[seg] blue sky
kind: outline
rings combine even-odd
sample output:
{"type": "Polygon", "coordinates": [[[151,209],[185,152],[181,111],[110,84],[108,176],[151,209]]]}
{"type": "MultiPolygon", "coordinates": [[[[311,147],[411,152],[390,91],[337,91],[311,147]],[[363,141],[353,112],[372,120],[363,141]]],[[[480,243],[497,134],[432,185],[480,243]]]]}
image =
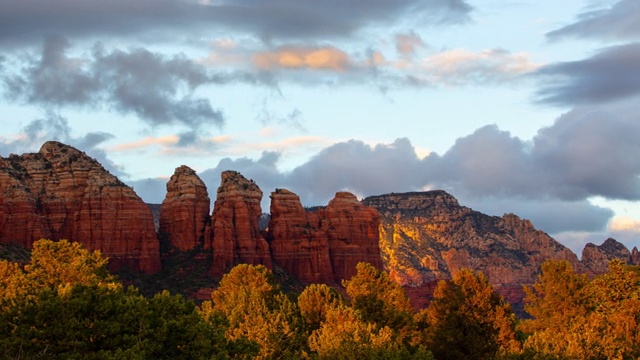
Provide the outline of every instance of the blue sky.
{"type": "Polygon", "coordinates": [[[608,1],[568,0],[562,2],[475,0],[325,0],[138,0],[32,1],[0,0],[0,155],[37,151],[44,141],[54,139],[74,145],[102,162],[110,171],[135,188],[145,201],[160,203],[165,195],[164,186],[176,167],[184,164],[196,169],[214,195],[222,170],[234,169],[255,180],[265,193],[263,205],[268,212],[268,194],[277,187],[294,190],[308,206],[326,204],[336,191],[349,190],[360,196],[443,188],[458,198],[461,204],[497,216],[513,211],[579,253],[586,242],[599,243],[612,236],[630,247],[640,245],[640,42],[640,4],[635,0],[608,1]]]}

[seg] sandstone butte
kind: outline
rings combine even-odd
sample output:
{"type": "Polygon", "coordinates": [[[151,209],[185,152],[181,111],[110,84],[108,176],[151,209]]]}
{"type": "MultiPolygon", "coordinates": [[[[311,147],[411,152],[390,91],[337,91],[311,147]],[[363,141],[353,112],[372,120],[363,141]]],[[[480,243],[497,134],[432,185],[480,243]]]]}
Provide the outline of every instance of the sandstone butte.
{"type": "Polygon", "coordinates": [[[272,263],[269,246],[261,233],[258,221],[262,212],[260,204],[263,194],[259,187],[252,180],[248,180],[236,171],[224,171],[221,175],[221,183],[218,189],[211,220],[213,258],[212,273],[216,275],[222,275],[235,265],[240,263],[259,264],[272,268],[272,263]]]}
{"type": "Polygon", "coordinates": [[[210,200],[206,186],[191,168],[183,165],[177,168],[166,185],[167,194],[160,208],[159,223],[159,236],[169,242],[172,247],[181,251],[186,251],[196,248],[210,251],[211,243],[209,228],[211,220],[210,211],[210,200]]]}
{"type": "Polygon", "coordinates": [[[379,216],[376,210],[362,205],[353,194],[346,192],[338,192],[325,208],[320,208],[315,211],[305,211],[297,195],[285,189],[277,189],[271,195],[271,217],[267,234],[274,262],[288,272],[295,275],[302,283],[317,283],[340,284],[341,280],[351,278],[355,273],[357,262],[368,262],[379,269],[383,268],[378,241],[379,216]]]}
{"type": "Polygon", "coordinates": [[[51,140],[44,144],[37,154],[11,155],[7,158],[0,158],[0,243],[16,243],[30,248],[34,241],[42,238],[55,239],[67,239],[81,243],[90,250],[99,250],[110,259],[109,267],[113,270],[126,266],[135,271],[153,273],[160,269],[160,251],[151,211],[132,189],[113,176],[96,161],[77,149],[51,140]]]}
{"type": "Polygon", "coordinates": [[[339,191],[328,206],[314,211],[305,211],[297,195],[285,189],[277,189],[271,195],[271,216],[268,229],[261,233],[258,222],[261,212],[262,191],[256,184],[234,171],[224,171],[221,176],[221,181],[211,219],[213,259],[212,273],[219,276],[238,263],[263,264],[271,268],[276,264],[305,284],[318,282],[336,284],[353,276],[358,262],[368,262],[382,270],[382,264],[378,242],[379,217],[376,210],[362,205],[353,194],[339,191]]]}

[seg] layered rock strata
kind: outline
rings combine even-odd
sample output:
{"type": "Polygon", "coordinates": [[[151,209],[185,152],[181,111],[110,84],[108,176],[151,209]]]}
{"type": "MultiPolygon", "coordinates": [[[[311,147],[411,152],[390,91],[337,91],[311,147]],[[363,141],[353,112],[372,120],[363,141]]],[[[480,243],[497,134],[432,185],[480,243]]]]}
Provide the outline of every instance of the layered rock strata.
{"type": "Polygon", "coordinates": [[[115,271],[125,266],[135,271],[153,273],[160,269],[159,246],[151,212],[145,203],[127,186],[106,170],[96,161],[77,149],[57,142],[52,141],[44,144],[37,154],[11,155],[7,158],[0,158],[0,243],[16,243],[29,248],[39,238],[64,239],[79,242],[91,250],[99,250],[110,259],[109,268],[115,271]]]}
{"type": "Polygon", "coordinates": [[[171,246],[181,251],[188,251],[198,247],[206,251],[211,249],[211,239],[209,235],[205,237],[205,233],[210,234],[208,230],[211,221],[210,210],[210,199],[205,184],[191,168],[183,165],[175,169],[174,173],[166,185],[167,193],[160,210],[159,229],[160,235],[168,240],[171,246]]]}
{"type": "Polygon", "coordinates": [[[272,268],[271,256],[268,243],[261,234],[258,221],[262,212],[260,204],[263,194],[259,187],[252,180],[248,180],[236,171],[224,171],[221,175],[221,184],[217,191],[217,196],[211,218],[213,260],[212,271],[213,275],[221,275],[238,263],[261,264],[272,268]]]}
{"type": "Polygon", "coordinates": [[[379,231],[380,217],[376,209],[362,204],[353,194],[346,192],[338,192],[325,209],[319,211],[321,219],[321,229],[327,236],[335,280],[339,283],[343,279],[350,279],[356,272],[356,266],[358,262],[367,262],[379,269],[383,269],[379,239],[379,231]]]}
{"type": "Polygon", "coordinates": [[[266,234],[269,242],[274,263],[283,268],[289,273],[295,275],[302,283],[334,283],[333,269],[330,258],[328,238],[320,229],[320,219],[317,213],[305,211],[297,195],[285,189],[277,189],[270,194],[271,202],[270,210],[271,216],[266,234]]]}
{"type": "Polygon", "coordinates": [[[382,262],[378,240],[379,215],[375,209],[362,205],[353,194],[346,192],[338,192],[326,208],[319,208],[315,211],[305,211],[297,195],[285,189],[277,189],[271,196],[271,218],[267,234],[274,263],[294,275],[303,283],[327,283],[340,284],[342,280],[351,278],[355,273],[357,262],[368,262],[382,270],[382,262]]]}

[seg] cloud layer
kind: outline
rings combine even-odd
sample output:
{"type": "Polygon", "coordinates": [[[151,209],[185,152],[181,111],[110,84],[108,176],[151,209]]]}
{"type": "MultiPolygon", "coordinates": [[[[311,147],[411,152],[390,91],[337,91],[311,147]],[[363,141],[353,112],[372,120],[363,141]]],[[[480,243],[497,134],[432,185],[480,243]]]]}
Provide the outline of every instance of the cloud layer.
{"type": "Polygon", "coordinates": [[[267,41],[277,38],[286,39],[344,37],[367,27],[393,24],[408,14],[417,22],[437,24],[467,22],[472,8],[465,0],[360,0],[347,2],[335,0],[318,1],[310,0],[283,0],[271,1],[249,0],[224,1],[154,0],[114,0],[110,1],[86,0],[81,2],[70,0],[47,1],[43,0],[28,1],[0,0],[0,43],[15,45],[40,39],[44,35],[61,35],[71,37],[117,36],[121,37],[142,36],[162,38],[176,31],[202,34],[218,31],[242,32],[254,35],[267,41]]]}
{"type": "Polygon", "coordinates": [[[40,56],[30,56],[27,62],[17,74],[9,74],[4,77],[5,93],[8,98],[24,103],[56,108],[66,106],[110,108],[125,114],[132,113],[150,125],[182,124],[192,129],[197,129],[204,124],[214,124],[220,126],[224,123],[224,118],[220,110],[214,108],[208,99],[195,96],[193,91],[206,84],[223,82],[220,78],[210,76],[201,65],[196,64],[182,56],[169,57],[143,49],[132,49],[128,51],[116,50],[108,51],[97,44],[89,57],[73,57],[68,55],[69,43],[65,38],[55,37],[45,40],[40,56]]]}

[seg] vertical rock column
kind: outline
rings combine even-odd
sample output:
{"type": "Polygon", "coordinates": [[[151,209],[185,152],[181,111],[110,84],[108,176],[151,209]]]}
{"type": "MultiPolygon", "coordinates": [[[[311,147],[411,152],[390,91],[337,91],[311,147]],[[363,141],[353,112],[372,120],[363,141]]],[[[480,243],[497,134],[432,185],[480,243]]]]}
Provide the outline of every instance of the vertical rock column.
{"type": "Polygon", "coordinates": [[[260,204],[263,194],[259,187],[251,180],[246,179],[239,173],[235,171],[226,171],[221,174],[221,184],[218,190],[211,221],[211,227],[213,235],[212,247],[213,251],[213,263],[211,271],[214,275],[221,275],[238,263],[262,264],[270,268],[273,267],[268,243],[261,234],[258,221],[262,211],[260,204]]]}
{"type": "Polygon", "coordinates": [[[167,193],[160,210],[160,236],[165,236],[173,247],[181,251],[187,251],[199,247],[206,250],[210,249],[210,239],[205,240],[205,232],[210,223],[210,199],[205,184],[191,168],[183,165],[177,168],[167,184],[167,193]]]}
{"type": "Polygon", "coordinates": [[[318,229],[318,217],[316,213],[306,212],[302,206],[298,195],[285,189],[278,189],[271,193],[271,218],[269,224],[269,243],[274,263],[281,267],[304,283],[334,283],[333,271],[329,254],[328,238],[318,229]]]}

